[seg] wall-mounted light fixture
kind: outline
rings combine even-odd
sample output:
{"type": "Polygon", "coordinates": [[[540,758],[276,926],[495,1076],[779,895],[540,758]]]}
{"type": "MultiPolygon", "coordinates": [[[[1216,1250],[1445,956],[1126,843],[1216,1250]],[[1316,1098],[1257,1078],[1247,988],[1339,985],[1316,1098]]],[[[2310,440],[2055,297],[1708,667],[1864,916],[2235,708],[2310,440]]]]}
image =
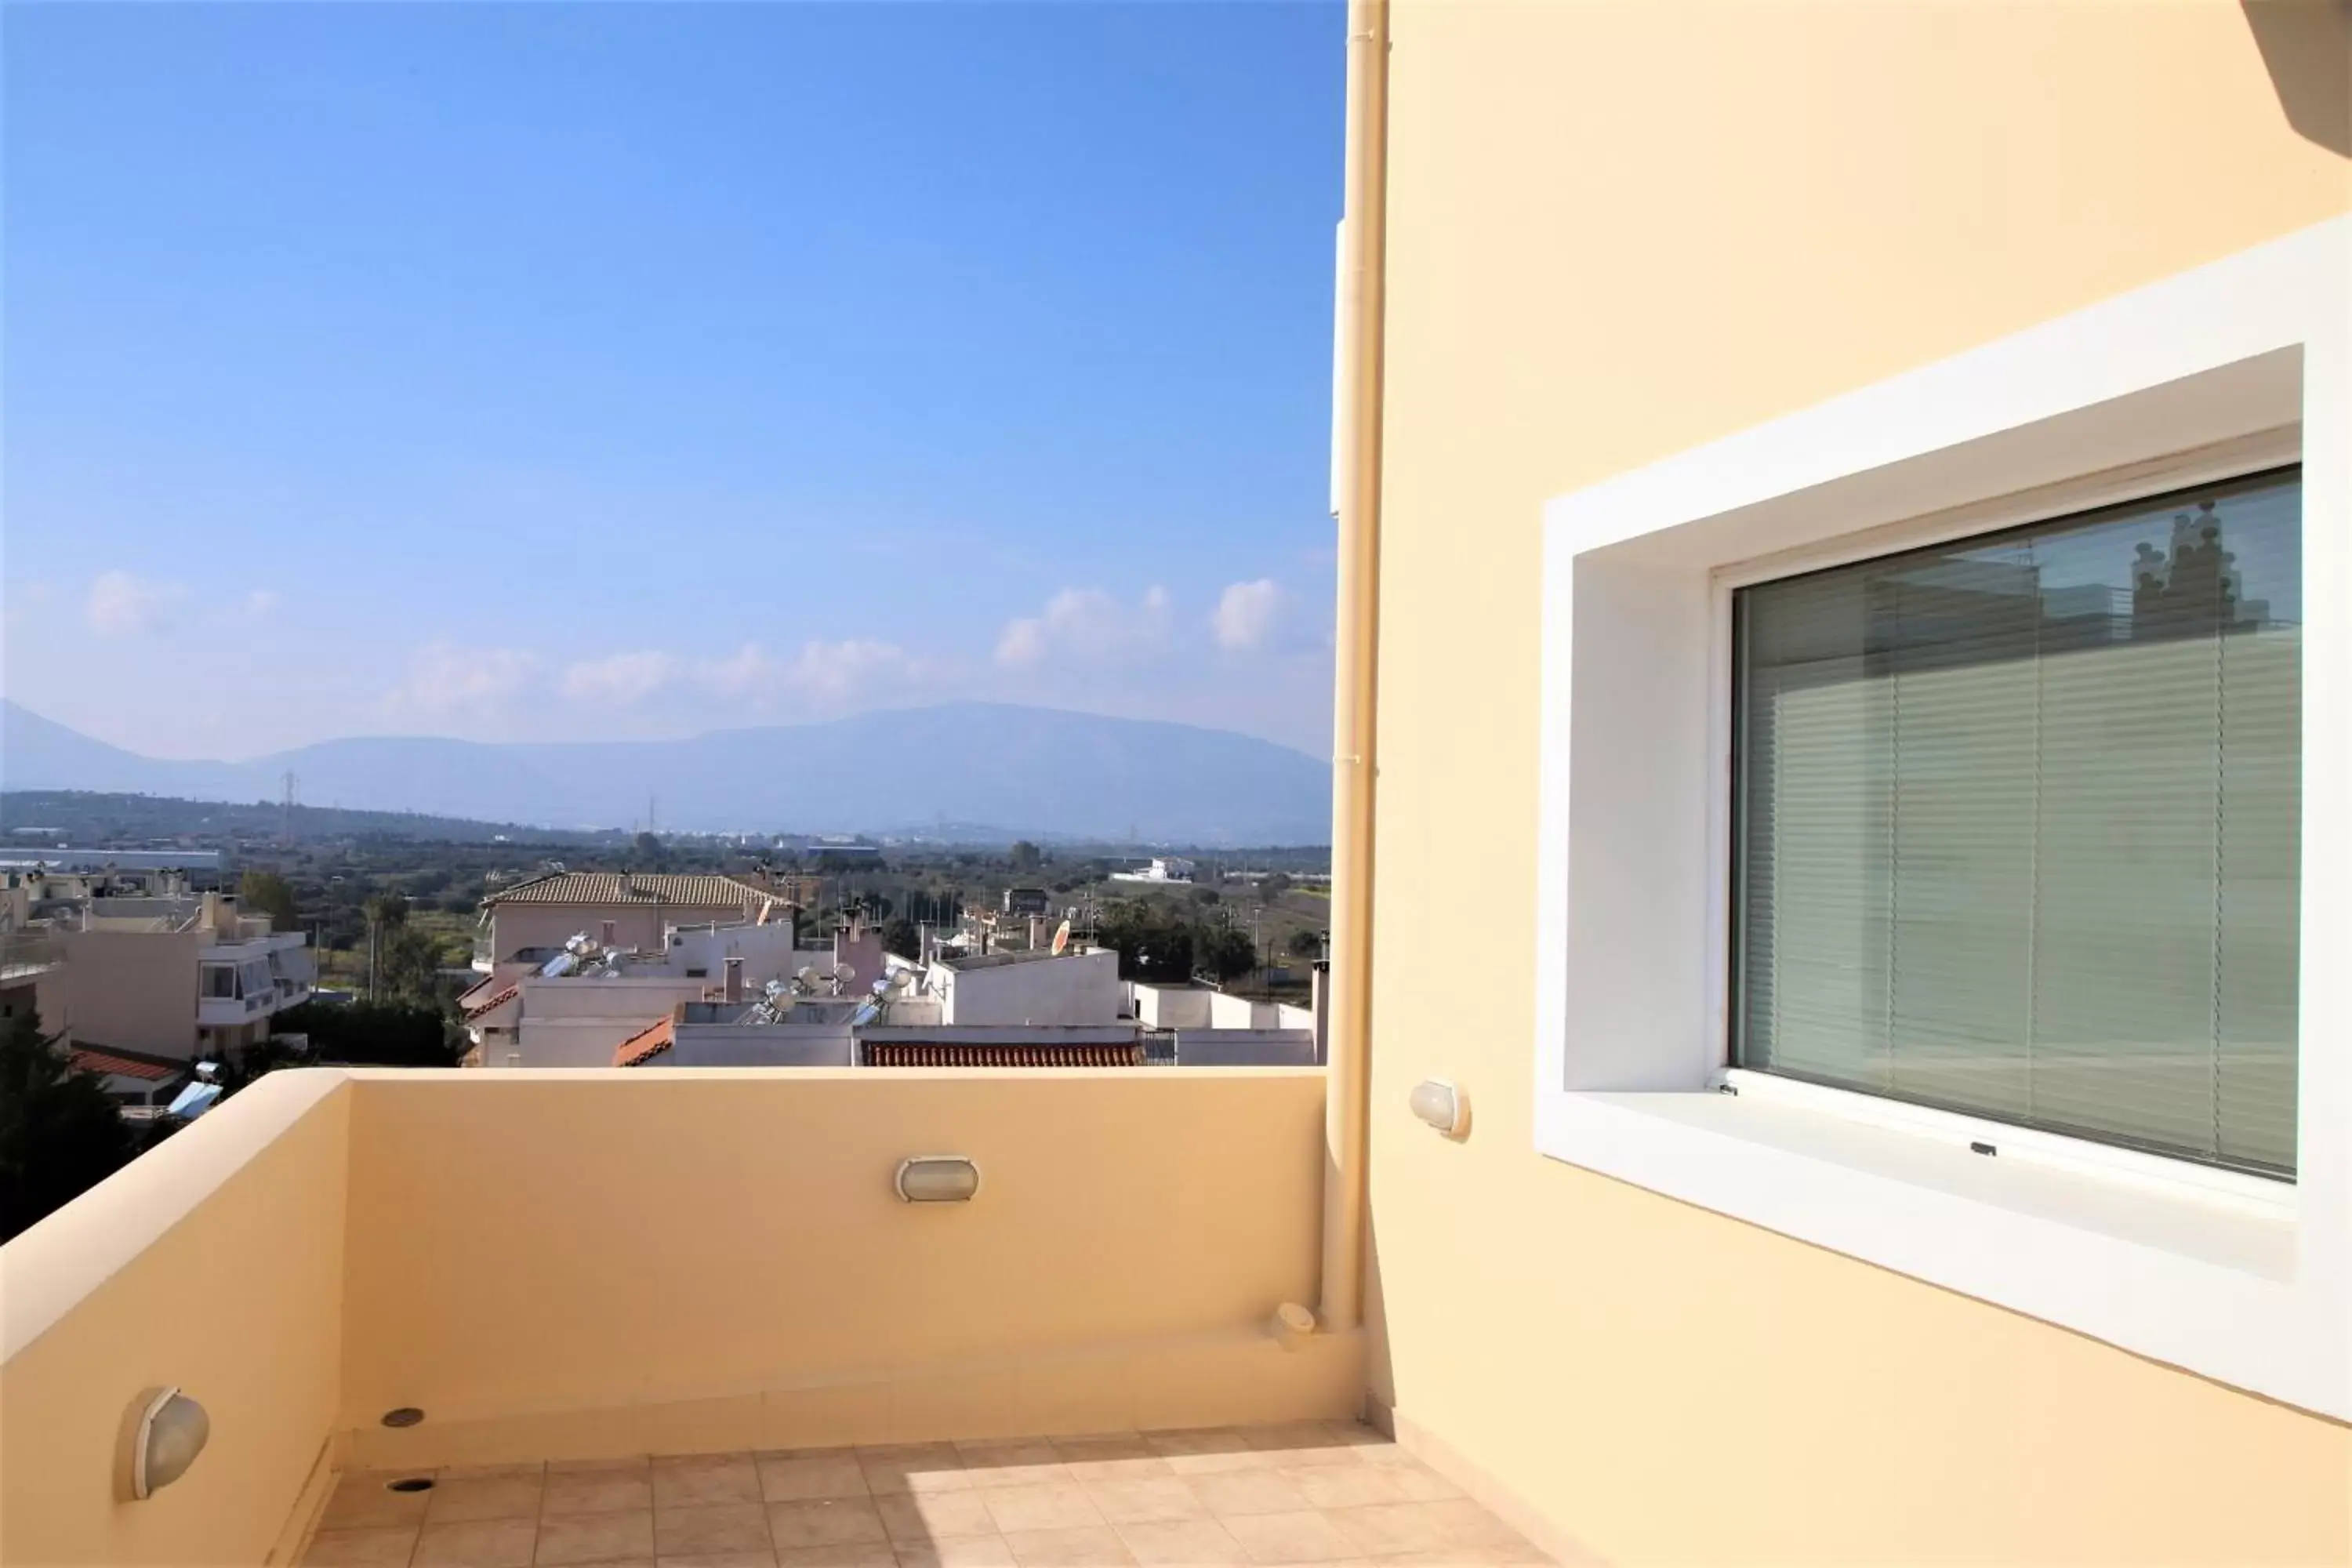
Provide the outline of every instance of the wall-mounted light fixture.
{"type": "Polygon", "coordinates": [[[1415,1116],[1448,1137],[1460,1138],[1465,1134],[1469,1125],[1470,1109],[1467,1096],[1449,1080],[1432,1079],[1418,1083],[1410,1092],[1409,1105],[1415,1116]]]}
{"type": "Polygon", "coordinates": [[[902,1200],[910,1203],[970,1202],[980,1188],[980,1175],[975,1163],[968,1157],[958,1155],[926,1155],[908,1158],[899,1163],[895,1179],[896,1190],[902,1200]]]}
{"type": "Polygon", "coordinates": [[[205,1447],[209,1435],[209,1419],[203,1406],[173,1385],[143,1390],[129,1411],[119,1472],[124,1491],[131,1500],[143,1500],[184,1475],[205,1447]]]}

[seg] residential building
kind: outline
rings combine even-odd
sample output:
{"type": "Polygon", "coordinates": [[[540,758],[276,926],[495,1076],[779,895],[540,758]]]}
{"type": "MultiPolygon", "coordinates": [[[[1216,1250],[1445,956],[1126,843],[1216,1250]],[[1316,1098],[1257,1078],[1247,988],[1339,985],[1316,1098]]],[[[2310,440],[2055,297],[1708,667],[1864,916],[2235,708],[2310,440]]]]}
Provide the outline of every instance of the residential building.
{"type": "Polygon", "coordinates": [[[0,984],[17,1003],[28,978],[44,1030],[84,1047],[184,1060],[243,1048],[270,1037],[278,1013],[310,998],[317,975],[306,933],[273,931],[268,916],[239,914],[232,896],[213,893],[149,896],[110,890],[68,903],[45,896],[59,890],[54,879],[40,885],[42,918],[5,936],[13,961],[0,984]]]}
{"type": "Polygon", "coordinates": [[[1112,872],[1110,879],[1120,881],[1170,882],[1190,882],[1194,879],[1196,866],[1191,859],[1179,857],[1152,858],[1145,867],[1138,870],[1112,872]]]}
{"type": "Polygon", "coordinates": [[[711,924],[791,922],[793,907],[779,890],[726,876],[623,871],[618,873],[552,871],[501,889],[483,899],[473,967],[488,974],[501,963],[544,962],[577,934],[608,946],[655,952],[663,946],[669,927],[711,924]]]}
{"type": "Polygon", "coordinates": [[[1055,954],[1049,951],[1023,951],[936,958],[923,975],[920,993],[940,1002],[942,1025],[960,1026],[983,1026],[1110,1025],[1122,1016],[1124,990],[1118,973],[1118,953],[1106,949],[1055,954]]]}
{"type": "Polygon", "coordinates": [[[274,1073],[1,1249],[0,1397],[39,1436],[0,1469],[0,1558],[34,1563],[639,1560],[709,1545],[796,1563],[809,1542],[913,1561],[1840,1563],[2343,1564],[2352,1550],[2352,1003],[2332,984],[2352,931],[2352,177],[2338,5],[1517,5],[1357,1],[1349,7],[1329,1064],[1322,1069],[274,1073]],[[116,1478],[142,1385],[178,1385],[209,1410],[210,1444],[175,1484],[130,1502],[116,1478]],[[1521,894],[1466,975],[1428,964],[1429,919],[1467,887],[1521,894]],[[2072,590],[2124,586],[2137,616],[2072,590]]]}

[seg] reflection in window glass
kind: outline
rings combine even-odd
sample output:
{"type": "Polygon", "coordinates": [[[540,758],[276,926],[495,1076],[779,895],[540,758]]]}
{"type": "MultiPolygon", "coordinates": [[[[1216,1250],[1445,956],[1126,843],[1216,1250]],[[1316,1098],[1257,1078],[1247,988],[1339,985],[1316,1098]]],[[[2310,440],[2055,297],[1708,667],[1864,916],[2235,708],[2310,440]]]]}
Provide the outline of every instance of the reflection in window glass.
{"type": "Polygon", "coordinates": [[[1736,1059],[1749,1068],[2278,1175],[2294,1172],[2300,789],[2300,484],[2291,470],[1764,584],[1737,595],[1736,1059]]]}

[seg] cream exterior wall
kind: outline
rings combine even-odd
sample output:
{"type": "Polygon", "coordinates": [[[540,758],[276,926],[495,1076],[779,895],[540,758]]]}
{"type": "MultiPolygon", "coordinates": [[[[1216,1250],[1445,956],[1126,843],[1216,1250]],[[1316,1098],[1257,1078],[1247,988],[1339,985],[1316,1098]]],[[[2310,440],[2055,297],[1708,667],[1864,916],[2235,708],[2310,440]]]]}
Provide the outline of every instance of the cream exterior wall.
{"type": "MultiPolygon", "coordinates": [[[[2284,106],[2245,11],[2228,4],[1771,5],[1404,4],[1393,18],[1371,1113],[1372,1393],[1401,1426],[1563,1548],[1625,1563],[1887,1561],[2340,1563],[2352,1559],[2352,1432],[2090,1341],[1546,1159],[1532,1144],[1532,984],[1430,989],[1413,964],[1415,931],[1465,879],[1534,908],[1541,510],[1551,497],[2352,209],[2352,169],[2289,123],[2341,114],[2352,63],[2325,12],[2297,37],[2284,106]],[[1447,1142],[1410,1118],[1404,1096],[1428,1075],[1459,1082],[1475,1106],[1469,1137],[1447,1142]]],[[[1528,925],[1500,923],[1497,972],[1532,973],[1528,925]]]]}
{"type": "Polygon", "coordinates": [[[559,948],[572,936],[584,932],[593,941],[602,942],[602,922],[611,920],[615,925],[614,945],[650,952],[662,951],[667,925],[739,921],[748,917],[741,904],[703,907],[671,904],[572,905],[516,901],[491,906],[496,959],[503,961],[525,947],[559,948]]]}
{"type": "Polygon", "coordinates": [[[208,931],[164,931],[98,930],[68,932],[62,939],[67,960],[60,986],[63,1017],[48,1017],[45,993],[43,1024],[49,1030],[69,1026],[75,1043],[85,1046],[111,1046],[154,1054],[193,1057],[196,1047],[199,952],[213,940],[208,931]]]}
{"type": "Polygon", "coordinates": [[[1311,1295],[1320,1205],[1323,1078],[1313,1070],[1160,1073],[705,1069],[507,1074],[397,1069],[295,1069],[269,1075],[0,1250],[0,1563],[26,1567],[286,1563],[334,1470],[1201,1426],[1348,1415],[1360,1398],[1360,1336],[1277,1342],[1265,1328],[1278,1304],[1311,1295]],[[121,1420],[142,1388],[177,1383],[211,1413],[211,1441],[184,1477],[143,1503],[117,1499],[111,1482],[121,1420]],[[890,1184],[899,1159],[949,1151],[978,1161],[982,1188],[969,1205],[904,1205],[890,1184]],[[388,1430],[379,1415],[402,1404],[425,1410],[422,1426],[388,1430]]]}
{"type": "Polygon", "coordinates": [[[0,1562],[12,1565],[258,1563],[281,1542],[299,1500],[327,1478],[342,1373],[345,1184],[349,1094],[340,1073],[275,1073],[0,1248],[0,1562]],[[124,1501],[113,1489],[121,1421],[142,1389],[176,1384],[207,1409],[210,1441],[185,1478],[143,1502],[124,1501]]]}

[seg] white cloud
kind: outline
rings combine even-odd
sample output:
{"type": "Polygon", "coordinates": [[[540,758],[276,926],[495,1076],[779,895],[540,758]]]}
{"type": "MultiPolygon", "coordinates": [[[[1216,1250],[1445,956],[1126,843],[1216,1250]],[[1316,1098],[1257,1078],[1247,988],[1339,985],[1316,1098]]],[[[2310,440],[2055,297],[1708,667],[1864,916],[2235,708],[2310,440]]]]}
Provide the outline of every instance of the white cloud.
{"type": "Polygon", "coordinates": [[[116,570],[103,573],[93,580],[84,609],[90,627],[101,636],[123,636],[156,629],[165,624],[169,606],[185,594],[184,585],[143,580],[126,572],[116,570]]]}
{"type": "Polygon", "coordinates": [[[773,657],[757,643],[748,642],[724,658],[701,660],[693,667],[693,679],[723,698],[752,700],[763,707],[782,697],[811,708],[829,710],[938,682],[945,677],[945,668],[894,644],[875,639],[851,638],[837,641],[808,640],[789,659],[773,657]]]}
{"type": "Polygon", "coordinates": [[[740,697],[753,693],[776,682],[779,667],[756,642],[746,642],[733,654],[722,659],[700,661],[695,668],[695,679],[723,697],[740,697]]]}
{"type": "Polygon", "coordinates": [[[279,602],[279,597],[275,592],[268,589],[254,589],[246,598],[246,611],[249,616],[257,618],[268,616],[276,609],[279,602]]]}
{"type": "Polygon", "coordinates": [[[994,648],[998,664],[1016,668],[1037,665],[1052,655],[1063,655],[1097,663],[1130,658],[1165,644],[1171,604],[1166,591],[1156,584],[1147,589],[1139,603],[1130,606],[1102,588],[1065,588],[1051,598],[1038,616],[1015,618],[1006,625],[994,648]]]}
{"type": "Polygon", "coordinates": [[[1265,645],[1284,607],[1284,594],[1272,579],[1260,579],[1229,584],[1223,591],[1212,617],[1213,633],[1219,647],[1236,651],[1255,649],[1265,645]]]}
{"type": "Polygon", "coordinates": [[[383,698],[382,707],[386,715],[396,719],[435,721],[468,717],[494,717],[538,677],[541,662],[530,652],[510,648],[463,648],[443,641],[418,647],[411,656],[408,679],[383,698]]]}
{"type": "Polygon", "coordinates": [[[681,678],[686,668],[685,661],[669,653],[655,650],[617,653],[602,658],[573,663],[563,673],[562,687],[565,696],[575,701],[623,707],[639,702],[681,678]]]}

